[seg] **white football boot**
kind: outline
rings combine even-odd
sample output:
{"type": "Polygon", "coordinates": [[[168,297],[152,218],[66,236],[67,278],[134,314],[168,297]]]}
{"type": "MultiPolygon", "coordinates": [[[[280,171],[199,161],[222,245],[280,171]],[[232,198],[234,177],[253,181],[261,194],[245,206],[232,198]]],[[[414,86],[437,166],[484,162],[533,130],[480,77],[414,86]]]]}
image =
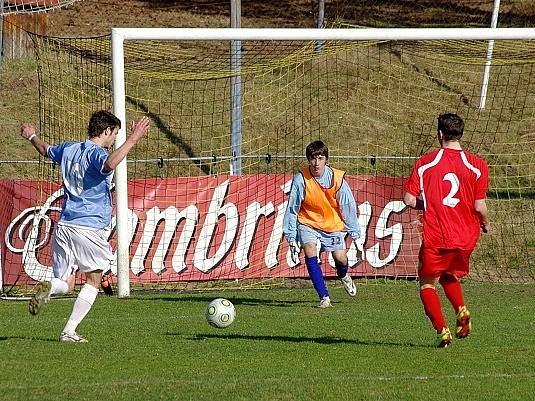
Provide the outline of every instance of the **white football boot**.
{"type": "Polygon", "coordinates": [[[324,308],[328,308],[332,306],[331,301],[329,296],[326,296],[321,299],[318,307],[324,309],[324,308]]]}
{"type": "Polygon", "coordinates": [[[59,337],[59,341],[64,342],[85,343],[89,342],[84,338],[85,337],[80,336],[75,332],[71,334],[70,333],[62,332],[59,337]]]}
{"type": "Polygon", "coordinates": [[[357,288],[349,274],[345,274],[347,275],[341,279],[342,282],[346,291],[351,297],[355,296],[357,292],[357,288]]]}
{"type": "Polygon", "coordinates": [[[37,315],[45,304],[50,300],[50,291],[51,283],[47,281],[48,282],[42,282],[37,285],[35,295],[29,300],[29,312],[33,315],[37,315]]]}

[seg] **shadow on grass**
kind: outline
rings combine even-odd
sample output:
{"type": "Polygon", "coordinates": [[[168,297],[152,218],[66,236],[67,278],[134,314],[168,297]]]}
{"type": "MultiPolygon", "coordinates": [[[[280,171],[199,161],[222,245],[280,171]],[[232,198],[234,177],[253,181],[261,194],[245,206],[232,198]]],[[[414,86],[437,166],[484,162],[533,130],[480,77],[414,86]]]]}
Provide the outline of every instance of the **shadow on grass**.
{"type": "MultiPolygon", "coordinates": [[[[280,307],[288,307],[302,304],[307,305],[305,304],[315,305],[316,300],[279,300],[244,297],[230,297],[220,296],[226,298],[232,302],[235,306],[242,305],[256,306],[256,305],[280,307]]],[[[179,297],[163,296],[157,296],[148,298],[143,296],[143,301],[151,300],[175,302],[193,302],[208,303],[219,297],[214,295],[212,296],[183,296],[179,297]]]]}
{"type": "Polygon", "coordinates": [[[50,342],[59,343],[58,339],[56,338],[43,338],[28,336],[0,336],[0,341],[15,340],[24,340],[37,341],[50,342]]]}
{"type": "MultiPolygon", "coordinates": [[[[357,345],[380,346],[412,347],[429,348],[433,346],[429,345],[416,344],[409,342],[366,341],[368,340],[350,339],[332,336],[314,337],[307,337],[301,336],[297,337],[276,335],[272,336],[266,335],[247,335],[231,333],[227,334],[198,334],[192,337],[188,337],[187,339],[195,341],[203,341],[209,339],[243,340],[260,341],[272,341],[298,343],[312,343],[329,345],[332,344],[346,344],[357,345]]],[[[168,335],[180,335],[173,333],[168,333],[168,335]]]]}

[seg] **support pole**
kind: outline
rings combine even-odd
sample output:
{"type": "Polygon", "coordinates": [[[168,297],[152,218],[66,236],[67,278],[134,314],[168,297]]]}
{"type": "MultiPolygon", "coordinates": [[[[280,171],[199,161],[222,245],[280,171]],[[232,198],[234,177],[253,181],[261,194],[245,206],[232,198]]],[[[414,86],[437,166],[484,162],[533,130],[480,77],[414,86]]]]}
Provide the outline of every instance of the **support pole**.
{"type": "MultiPolygon", "coordinates": [[[[481,111],[485,109],[488,88],[488,84],[490,77],[490,71],[492,60],[493,50],[494,44],[494,40],[489,40],[487,50],[487,57],[484,69],[483,80],[481,89],[480,100],[478,110],[481,111]]],[[[498,19],[500,4],[500,0],[494,0],[494,5],[491,23],[491,28],[497,28],[498,19]]]]}
{"type": "MultiPolygon", "coordinates": [[[[324,15],[325,5],[324,0],[317,0],[317,6],[316,4],[317,9],[316,18],[316,28],[320,29],[324,29],[325,27],[324,15]]],[[[319,54],[322,50],[324,41],[319,41],[319,40],[315,42],[315,51],[319,54]]]]}
{"type": "Polygon", "coordinates": [[[4,17],[3,15],[4,11],[4,0],[0,0],[0,77],[2,76],[3,54],[3,25],[4,17]]]}
{"type": "MultiPolygon", "coordinates": [[[[230,106],[231,114],[230,118],[231,132],[231,143],[232,159],[230,167],[230,171],[231,175],[242,175],[242,169],[241,147],[242,137],[242,117],[241,113],[242,109],[242,95],[241,72],[241,40],[232,40],[230,47],[230,67],[232,75],[230,81],[230,106]]],[[[231,28],[241,28],[241,0],[231,0],[231,28]]]]}

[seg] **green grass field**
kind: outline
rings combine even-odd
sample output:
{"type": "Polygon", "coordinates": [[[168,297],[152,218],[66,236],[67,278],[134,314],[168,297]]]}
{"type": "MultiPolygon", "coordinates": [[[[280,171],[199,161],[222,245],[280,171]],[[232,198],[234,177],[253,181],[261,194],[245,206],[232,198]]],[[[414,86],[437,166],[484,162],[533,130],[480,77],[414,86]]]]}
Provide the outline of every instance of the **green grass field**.
{"type": "MultiPolygon", "coordinates": [[[[0,301],[0,359],[3,368],[0,377],[1,399],[10,400],[352,400],[530,400],[535,392],[535,321],[533,313],[535,305],[535,290],[534,286],[470,284],[464,289],[473,317],[474,331],[469,338],[455,341],[449,349],[433,349],[434,333],[421,308],[416,282],[361,285],[356,299],[349,298],[341,288],[330,283],[335,307],[325,310],[316,309],[317,300],[312,288],[216,293],[160,293],[121,299],[100,296],[78,331],[91,341],[87,344],[58,343],[57,338],[72,307],[73,299],[52,300],[37,318],[27,313],[27,302],[0,301]],[[228,329],[214,329],[205,322],[204,309],[208,301],[219,296],[229,298],[236,305],[237,319],[228,329]]],[[[454,315],[447,305],[448,321],[454,327],[454,315]]]]}

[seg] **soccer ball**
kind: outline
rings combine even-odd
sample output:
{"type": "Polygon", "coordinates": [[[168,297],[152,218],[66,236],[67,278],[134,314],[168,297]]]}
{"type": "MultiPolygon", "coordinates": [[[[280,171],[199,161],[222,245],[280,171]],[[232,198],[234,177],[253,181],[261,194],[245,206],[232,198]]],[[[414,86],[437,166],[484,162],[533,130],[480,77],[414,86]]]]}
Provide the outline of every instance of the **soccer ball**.
{"type": "Polygon", "coordinates": [[[212,301],[207,305],[205,313],[206,318],[209,324],[215,327],[219,328],[223,328],[227,327],[232,324],[235,318],[235,310],[234,306],[231,302],[226,299],[221,298],[217,298],[212,301]]]}

